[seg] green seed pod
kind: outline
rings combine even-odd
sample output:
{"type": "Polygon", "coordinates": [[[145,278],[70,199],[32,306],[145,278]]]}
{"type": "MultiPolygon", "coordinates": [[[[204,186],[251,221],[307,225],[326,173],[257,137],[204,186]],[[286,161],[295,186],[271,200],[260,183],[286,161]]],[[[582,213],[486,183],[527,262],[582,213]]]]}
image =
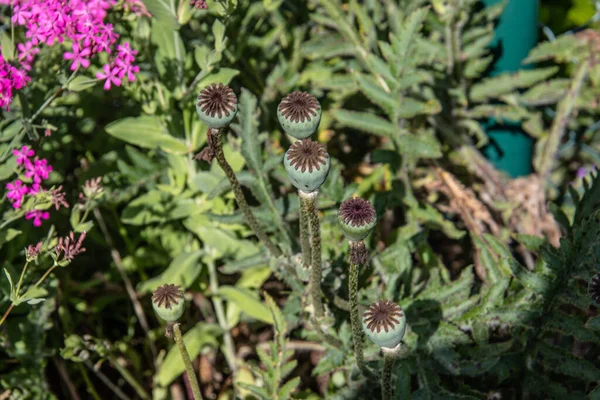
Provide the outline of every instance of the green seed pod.
{"type": "Polygon", "coordinates": [[[152,304],[155,311],[160,318],[167,322],[174,322],[180,318],[184,311],[184,306],[183,293],[179,286],[172,284],[167,284],[158,287],[153,293],[152,300],[152,304]]]}
{"type": "Polygon", "coordinates": [[[404,336],[406,328],[406,318],[402,309],[395,303],[388,300],[380,300],[369,307],[363,315],[362,323],[364,332],[374,343],[383,348],[392,349],[398,345],[404,336]]]}
{"type": "Polygon", "coordinates": [[[297,141],[289,148],[284,157],[284,166],[293,185],[300,190],[308,193],[313,192],[321,186],[327,177],[330,167],[330,157],[324,146],[317,142],[314,142],[310,139],[306,139],[297,141]]]}
{"type": "Polygon", "coordinates": [[[235,116],[237,112],[237,97],[231,88],[226,85],[213,83],[202,90],[198,96],[196,105],[196,109],[200,119],[210,128],[222,128],[228,126],[235,116]]]}
{"type": "Polygon", "coordinates": [[[340,207],[338,213],[338,219],[343,232],[347,239],[354,242],[358,242],[364,239],[372,230],[376,224],[376,213],[374,207],[369,201],[359,198],[352,198],[343,202],[340,207]]]}
{"type": "Polygon", "coordinates": [[[278,107],[277,114],[280,124],[286,133],[298,139],[305,139],[312,135],[318,127],[321,117],[321,108],[320,104],[316,98],[310,94],[305,92],[296,91],[283,98],[278,107]]]}

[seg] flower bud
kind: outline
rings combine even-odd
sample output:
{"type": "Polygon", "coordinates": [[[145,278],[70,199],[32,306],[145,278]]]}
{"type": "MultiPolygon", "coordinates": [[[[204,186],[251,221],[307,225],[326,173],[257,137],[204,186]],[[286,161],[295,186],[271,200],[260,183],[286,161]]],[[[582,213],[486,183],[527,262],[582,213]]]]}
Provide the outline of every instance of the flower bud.
{"type": "Polygon", "coordinates": [[[158,287],[153,293],[152,300],[152,304],[155,311],[160,318],[167,322],[174,322],[180,318],[184,311],[184,306],[183,293],[179,286],[172,284],[167,284],[158,287]]]}
{"type": "Polygon", "coordinates": [[[372,204],[368,201],[361,198],[352,198],[343,202],[340,207],[338,213],[338,219],[344,234],[348,240],[355,242],[363,240],[373,229],[376,224],[376,213],[372,204]]]}
{"type": "Polygon", "coordinates": [[[310,94],[305,92],[296,91],[283,98],[278,107],[277,114],[280,124],[286,133],[298,139],[305,139],[312,135],[318,127],[321,117],[321,107],[317,99],[310,94]]]}
{"type": "Polygon", "coordinates": [[[237,112],[237,97],[231,88],[226,85],[213,83],[202,90],[198,96],[196,105],[196,109],[200,119],[210,128],[222,128],[228,126],[235,116],[237,112]]]}
{"type": "Polygon", "coordinates": [[[406,318],[402,309],[395,303],[388,300],[380,300],[369,307],[363,315],[362,323],[365,334],[377,345],[385,349],[393,349],[399,344],[405,334],[406,326],[406,318]]]}
{"type": "Polygon", "coordinates": [[[330,157],[324,146],[309,139],[297,141],[289,148],[284,157],[284,166],[289,177],[293,185],[298,189],[304,192],[308,193],[316,191],[324,182],[328,174],[330,167],[330,157]]]}

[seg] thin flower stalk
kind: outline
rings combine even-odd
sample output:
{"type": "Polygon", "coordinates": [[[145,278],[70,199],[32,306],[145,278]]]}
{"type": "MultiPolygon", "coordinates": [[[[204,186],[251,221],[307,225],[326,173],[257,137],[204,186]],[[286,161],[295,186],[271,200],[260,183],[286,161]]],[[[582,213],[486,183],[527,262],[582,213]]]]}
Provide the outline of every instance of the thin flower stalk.
{"type": "Polygon", "coordinates": [[[174,323],[172,327],[174,339],[177,345],[181,355],[185,367],[192,391],[195,400],[203,400],[201,393],[197,377],[188,352],[183,339],[180,328],[178,323],[174,323]]]}
{"type": "Polygon", "coordinates": [[[250,207],[247,202],[239,182],[232,168],[226,159],[222,147],[222,142],[221,137],[226,128],[221,128],[224,130],[216,129],[209,129],[209,136],[211,136],[212,151],[219,165],[226,175],[229,181],[237,203],[242,211],[246,221],[257,237],[266,247],[273,257],[279,258],[282,254],[281,250],[274,244],[260,226],[250,207]]]}
{"type": "Polygon", "coordinates": [[[311,236],[311,253],[310,292],[315,317],[319,322],[324,316],[324,308],[321,297],[322,264],[321,245],[320,224],[317,205],[317,201],[318,191],[307,193],[300,190],[299,195],[301,203],[301,211],[309,221],[311,236]]]}

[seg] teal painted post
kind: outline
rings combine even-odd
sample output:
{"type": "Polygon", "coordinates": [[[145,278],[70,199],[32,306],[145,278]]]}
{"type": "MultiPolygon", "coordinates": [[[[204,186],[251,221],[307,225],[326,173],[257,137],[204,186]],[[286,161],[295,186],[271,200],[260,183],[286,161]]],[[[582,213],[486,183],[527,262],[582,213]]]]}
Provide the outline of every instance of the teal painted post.
{"type": "MultiPolygon", "coordinates": [[[[539,7],[538,0],[509,0],[501,16],[495,31],[495,37],[491,48],[498,51],[499,57],[494,65],[491,76],[506,72],[515,72],[524,67],[520,64],[537,42],[537,29],[539,7]]],[[[485,125],[491,144],[484,149],[484,154],[497,168],[504,171],[514,178],[532,173],[533,140],[521,129],[520,124],[508,121],[497,121],[491,120],[485,125]]],[[[487,7],[502,0],[481,0],[487,7]]]]}

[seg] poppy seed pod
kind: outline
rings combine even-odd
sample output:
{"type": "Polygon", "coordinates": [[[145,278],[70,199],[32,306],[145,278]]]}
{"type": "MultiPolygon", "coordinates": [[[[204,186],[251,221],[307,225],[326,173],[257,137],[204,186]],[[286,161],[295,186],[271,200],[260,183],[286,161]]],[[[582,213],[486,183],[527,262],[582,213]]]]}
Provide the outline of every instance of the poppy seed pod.
{"type": "Polygon", "coordinates": [[[230,87],[221,83],[213,83],[202,90],[197,97],[196,109],[199,117],[209,128],[222,128],[228,126],[235,116],[237,112],[237,97],[230,87]]]}
{"type": "Polygon", "coordinates": [[[167,322],[174,322],[180,318],[184,311],[184,306],[183,293],[179,286],[172,284],[167,284],[158,287],[153,293],[152,300],[152,304],[155,311],[160,318],[167,322]]]}
{"type": "Polygon", "coordinates": [[[343,202],[340,207],[338,213],[338,219],[344,234],[348,240],[355,242],[363,240],[373,229],[376,223],[376,213],[372,204],[368,201],[361,198],[352,198],[343,202]]]}
{"type": "Polygon", "coordinates": [[[283,98],[277,109],[277,114],[280,124],[286,133],[297,139],[305,139],[312,135],[318,127],[321,117],[321,108],[320,104],[316,98],[310,94],[305,92],[295,91],[283,98]]]}
{"type": "Polygon", "coordinates": [[[406,326],[406,318],[402,309],[395,303],[388,300],[380,300],[369,307],[363,315],[362,323],[364,332],[374,343],[383,348],[388,349],[393,349],[399,344],[405,334],[406,326]]]}
{"type": "Polygon", "coordinates": [[[311,139],[306,139],[297,141],[289,148],[284,157],[284,166],[289,177],[293,185],[300,190],[308,193],[313,192],[321,186],[327,177],[330,167],[330,157],[324,146],[317,142],[313,142],[311,139]]]}

